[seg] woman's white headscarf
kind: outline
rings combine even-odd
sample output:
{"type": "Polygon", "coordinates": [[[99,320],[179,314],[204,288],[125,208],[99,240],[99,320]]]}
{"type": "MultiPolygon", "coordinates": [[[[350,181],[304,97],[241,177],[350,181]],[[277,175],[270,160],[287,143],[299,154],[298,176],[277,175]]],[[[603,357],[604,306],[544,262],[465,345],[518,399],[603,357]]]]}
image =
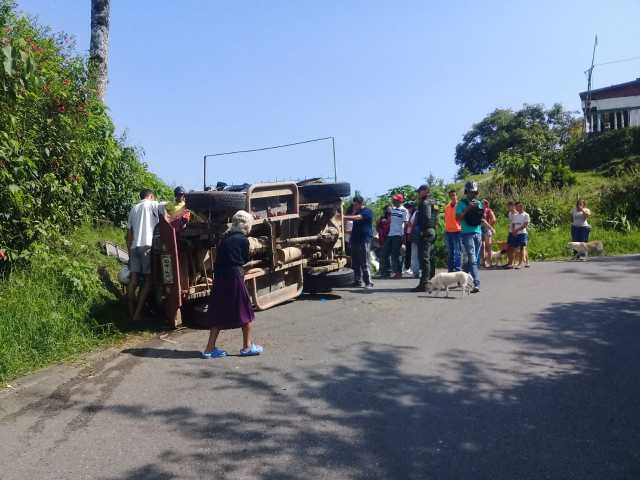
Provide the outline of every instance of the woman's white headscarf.
{"type": "Polygon", "coordinates": [[[253,221],[253,218],[251,214],[243,210],[240,210],[234,214],[232,218],[232,224],[229,231],[232,232],[240,232],[246,235],[250,233],[253,221]]]}

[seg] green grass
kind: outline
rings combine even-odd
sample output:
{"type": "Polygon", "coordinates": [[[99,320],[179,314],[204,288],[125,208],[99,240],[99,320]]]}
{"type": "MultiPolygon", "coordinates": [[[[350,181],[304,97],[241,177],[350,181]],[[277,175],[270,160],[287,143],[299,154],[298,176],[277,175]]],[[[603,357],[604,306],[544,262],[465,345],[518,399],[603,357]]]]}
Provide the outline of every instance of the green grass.
{"type": "MultiPolygon", "coordinates": [[[[567,242],[571,241],[570,225],[541,231],[534,228],[529,228],[529,258],[535,261],[565,259],[570,258],[570,251],[566,248],[567,242]]],[[[615,255],[640,253],[640,230],[636,228],[627,233],[620,232],[603,228],[595,223],[590,234],[590,240],[599,240],[603,242],[605,255],[615,255]]],[[[497,226],[497,240],[507,240],[507,221],[500,219],[497,226]]]]}
{"type": "MultiPolygon", "coordinates": [[[[550,228],[542,228],[534,223],[529,232],[529,257],[533,260],[542,260],[568,258],[569,254],[566,245],[570,240],[570,212],[577,198],[584,198],[594,214],[590,221],[593,227],[589,240],[603,240],[606,255],[640,253],[640,230],[637,225],[631,232],[620,232],[604,228],[602,222],[607,219],[603,211],[609,205],[603,205],[601,191],[617,180],[592,172],[576,172],[576,184],[560,189],[549,189],[536,186],[521,187],[510,197],[492,190],[493,173],[472,176],[472,180],[479,181],[481,197],[489,197],[498,217],[497,240],[506,240],[507,236],[506,204],[507,200],[521,200],[530,213],[535,206],[541,209],[554,227],[550,228]]],[[[463,181],[455,185],[462,190],[463,181]]]]}
{"type": "Polygon", "coordinates": [[[71,359],[81,353],[116,342],[124,337],[123,328],[126,310],[113,287],[101,280],[97,270],[102,267],[112,279],[120,268],[117,261],[102,254],[97,245],[98,241],[104,239],[123,244],[123,230],[112,227],[95,228],[83,226],[64,240],[55,241],[51,244],[39,246],[29,260],[30,267],[21,271],[15,267],[9,278],[0,282],[0,385],[18,376],[55,362],[71,359]]]}

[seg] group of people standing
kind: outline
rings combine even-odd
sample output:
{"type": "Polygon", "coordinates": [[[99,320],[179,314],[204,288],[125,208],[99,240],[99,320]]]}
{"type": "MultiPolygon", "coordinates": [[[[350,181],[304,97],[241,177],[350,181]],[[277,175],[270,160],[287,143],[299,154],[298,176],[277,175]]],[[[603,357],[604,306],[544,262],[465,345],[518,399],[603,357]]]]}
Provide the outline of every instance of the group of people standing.
{"type": "MultiPolygon", "coordinates": [[[[495,240],[497,219],[487,200],[480,199],[478,183],[474,181],[465,182],[463,198],[459,198],[455,189],[448,191],[449,202],[444,206],[444,242],[447,253],[447,267],[449,272],[464,271],[473,276],[474,286],[471,293],[480,292],[480,267],[490,268],[495,265],[493,257],[506,258],[505,269],[529,268],[528,250],[530,215],[525,211],[523,203],[510,201],[507,205],[508,225],[508,239],[500,243],[495,240]],[[499,251],[492,250],[497,243],[499,251]]],[[[376,227],[379,244],[377,253],[380,263],[379,278],[402,278],[403,264],[420,281],[413,291],[420,292],[427,291],[431,279],[435,273],[435,262],[434,255],[440,211],[438,203],[433,199],[428,185],[422,185],[417,190],[417,202],[403,204],[404,199],[401,193],[392,196],[392,205],[386,208],[376,227]],[[401,253],[404,245],[405,254],[403,262],[401,253]]],[[[354,287],[371,288],[370,255],[372,241],[374,237],[373,222],[373,211],[364,205],[364,200],[358,196],[353,200],[352,211],[344,217],[346,222],[353,222],[350,245],[355,278],[354,287]]],[[[589,226],[587,220],[590,213],[581,199],[572,211],[572,238],[576,241],[588,241],[589,226]]]]}
{"type": "MultiPolygon", "coordinates": [[[[417,201],[415,205],[403,206],[403,196],[399,194],[392,195],[392,205],[388,210],[383,221],[378,223],[377,227],[380,244],[380,278],[402,278],[402,268],[401,251],[404,240],[409,239],[410,248],[404,247],[410,255],[413,273],[419,273],[419,283],[413,290],[420,293],[428,290],[428,284],[435,274],[435,246],[440,210],[438,203],[431,195],[431,191],[428,185],[421,185],[417,190],[417,201]]],[[[474,282],[473,294],[480,291],[479,265],[482,249],[483,226],[493,232],[493,225],[486,221],[485,203],[478,199],[478,182],[466,182],[465,187],[465,197],[458,201],[456,190],[449,191],[450,202],[445,206],[445,237],[448,254],[448,271],[459,271],[463,269],[472,275],[474,282]],[[462,265],[463,252],[466,259],[465,266],[462,265]]],[[[354,287],[371,288],[370,256],[371,244],[373,237],[373,211],[364,205],[363,197],[356,196],[353,200],[353,211],[344,217],[345,221],[353,222],[350,239],[352,263],[355,274],[354,287]]]]}

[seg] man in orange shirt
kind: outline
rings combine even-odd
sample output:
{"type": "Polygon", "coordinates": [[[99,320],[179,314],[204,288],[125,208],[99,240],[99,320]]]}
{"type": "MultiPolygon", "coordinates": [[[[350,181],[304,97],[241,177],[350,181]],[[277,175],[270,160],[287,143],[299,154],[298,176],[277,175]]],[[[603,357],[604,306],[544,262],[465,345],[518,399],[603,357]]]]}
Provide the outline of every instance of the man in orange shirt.
{"type": "Polygon", "coordinates": [[[448,193],[450,199],[450,203],[446,205],[444,210],[445,224],[445,238],[448,255],[448,272],[454,272],[461,271],[461,226],[456,217],[456,206],[458,201],[456,191],[451,189],[448,193]]]}

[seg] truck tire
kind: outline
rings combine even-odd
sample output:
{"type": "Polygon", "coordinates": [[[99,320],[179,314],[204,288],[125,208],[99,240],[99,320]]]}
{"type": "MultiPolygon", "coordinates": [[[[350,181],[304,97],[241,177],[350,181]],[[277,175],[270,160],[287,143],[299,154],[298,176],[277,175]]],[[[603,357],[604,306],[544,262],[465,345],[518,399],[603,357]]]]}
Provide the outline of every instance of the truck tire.
{"type": "Polygon", "coordinates": [[[187,193],[186,198],[186,208],[197,212],[210,211],[214,213],[227,213],[232,214],[238,211],[246,208],[246,193],[242,192],[212,191],[195,192],[187,193]]]}
{"type": "Polygon", "coordinates": [[[301,203],[312,203],[339,200],[344,197],[348,197],[351,193],[350,184],[346,182],[338,182],[334,183],[320,183],[303,185],[299,187],[299,191],[301,198],[301,203]]]}
{"type": "Polygon", "coordinates": [[[329,292],[334,288],[346,288],[352,286],[354,279],[354,270],[347,268],[343,268],[338,270],[329,272],[304,274],[303,289],[305,293],[324,293],[329,292]]]}

